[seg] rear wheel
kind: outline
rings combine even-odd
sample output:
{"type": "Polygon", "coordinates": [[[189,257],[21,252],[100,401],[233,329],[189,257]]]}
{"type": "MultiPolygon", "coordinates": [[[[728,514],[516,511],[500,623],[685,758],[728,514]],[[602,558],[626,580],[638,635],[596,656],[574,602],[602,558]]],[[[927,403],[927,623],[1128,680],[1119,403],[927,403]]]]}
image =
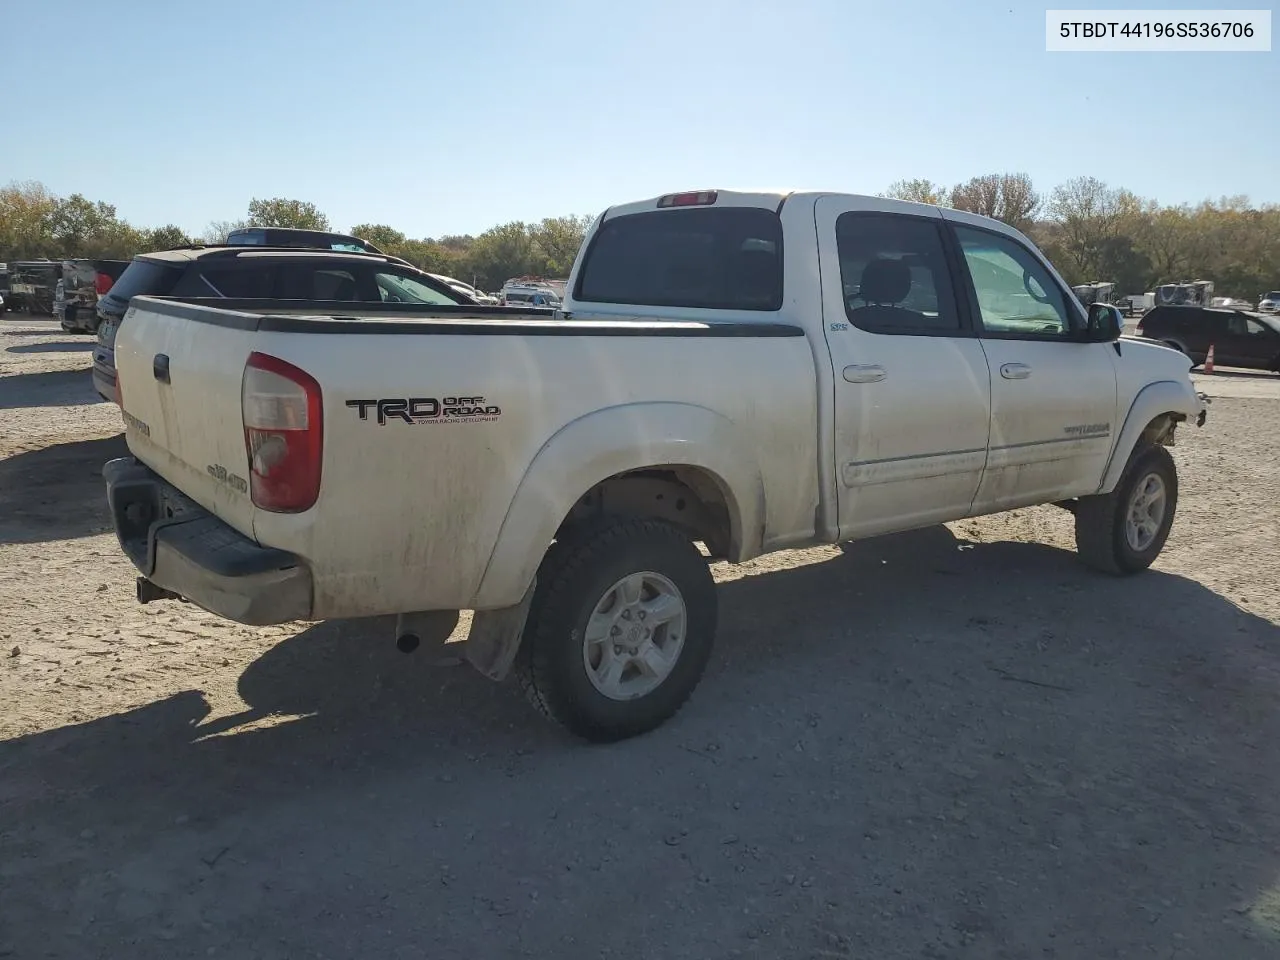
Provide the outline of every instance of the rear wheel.
{"type": "Polygon", "coordinates": [[[617,741],[652,730],[675,714],[697,686],[710,654],[716,628],[717,608],[714,583],[706,560],[683,532],[661,520],[618,520],[590,529],[555,544],[544,561],[517,662],[517,674],[529,698],[542,712],[582,738],[599,742],[617,741]]]}
{"type": "Polygon", "coordinates": [[[1115,490],[1111,494],[1080,497],[1075,512],[1075,533],[1078,552],[1084,562],[1095,569],[1114,574],[1132,574],[1148,568],[1161,552],[1170,531],[1175,515],[1178,493],[1178,484],[1175,462],[1164,446],[1151,446],[1134,453],[1115,490]]]}

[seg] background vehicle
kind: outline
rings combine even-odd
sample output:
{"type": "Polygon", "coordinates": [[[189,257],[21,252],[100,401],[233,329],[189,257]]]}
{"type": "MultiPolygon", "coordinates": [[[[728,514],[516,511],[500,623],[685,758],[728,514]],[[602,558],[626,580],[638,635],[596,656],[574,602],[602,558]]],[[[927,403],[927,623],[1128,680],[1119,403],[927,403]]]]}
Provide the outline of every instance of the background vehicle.
{"type": "Polygon", "coordinates": [[[364,239],[349,235],[323,231],[288,228],[249,227],[229,231],[226,240],[226,245],[241,246],[246,245],[280,247],[300,247],[351,252],[383,253],[380,249],[364,239]]]}
{"type": "Polygon", "coordinates": [[[98,259],[76,259],[62,261],[61,278],[56,284],[52,311],[63,329],[69,332],[95,333],[99,323],[96,308],[98,299],[106,293],[129,265],[129,261],[98,259]]]}
{"type": "Polygon", "coordinates": [[[1158,306],[1146,314],[1137,328],[1137,336],[1161,342],[1186,354],[1196,366],[1204,362],[1210,346],[1214,347],[1216,364],[1280,372],[1280,318],[1260,314],[1252,315],[1233,310],[1184,306],[1158,306]]]}
{"type": "Polygon", "coordinates": [[[1167,446],[1179,421],[1204,419],[1182,355],[1121,336],[1118,310],[1102,303],[1085,310],[1031,242],[1004,224],[953,209],[861,196],[700,191],[610,207],[593,225],[575,263],[562,313],[555,322],[479,307],[353,308],[352,319],[296,316],[269,302],[135,298],[117,344],[127,441],[133,456],[107,465],[108,495],[122,548],[140,570],[139,599],[185,598],[246,624],[396,614],[401,649],[444,640],[465,608],[475,610],[464,655],[490,677],[502,678],[513,665],[535,704],[574,733],[608,741],[650,730],[677,711],[699,682],[717,626],[716,593],[706,555],[739,563],[777,549],[846,541],[1045,502],[1072,510],[1081,558],[1109,573],[1136,573],[1155,560],[1173,523],[1178,477],[1167,446]]]}
{"type": "Polygon", "coordinates": [[[523,287],[513,286],[504,288],[501,299],[502,305],[517,307],[542,307],[559,308],[562,303],[561,299],[552,289],[545,287],[523,287]]]}
{"type": "Polygon", "coordinates": [[[1280,290],[1274,290],[1266,293],[1260,297],[1258,305],[1258,312],[1271,314],[1280,313],[1280,290]]]}
{"type": "Polygon", "coordinates": [[[114,343],[118,328],[132,298],[139,295],[238,298],[275,298],[292,301],[320,301],[374,304],[458,305],[468,303],[466,296],[425,273],[387,255],[294,248],[245,248],[241,246],[210,246],[156,252],[136,257],[96,306],[100,324],[93,362],[93,382],[98,395],[115,402],[114,343]]]}
{"type": "Polygon", "coordinates": [[[1171,305],[1208,306],[1213,298],[1214,286],[1213,281],[1197,280],[1196,281],[1169,283],[1158,285],[1154,292],[1155,306],[1171,305]]]}
{"type": "Polygon", "coordinates": [[[1104,303],[1113,303],[1115,284],[1110,282],[1093,282],[1085,284],[1073,286],[1072,291],[1085,307],[1097,302],[1104,303]]]}
{"type": "Polygon", "coordinates": [[[464,294],[478,304],[495,305],[499,303],[498,298],[490,295],[467,283],[448,276],[433,273],[429,275],[464,294]]]}
{"type": "Polygon", "coordinates": [[[38,314],[51,315],[56,285],[61,276],[62,265],[60,261],[35,260],[10,262],[9,267],[10,294],[7,300],[9,310],[38,314]]]}
{"type": "Polygon", "coordinates": [[[1237,298],[1227,297],[1213,297],[1208,305],[1212,307],[1217,308],[1250,312],[1254,311],[1254,305],[1248,302],[1237,298]]]}
{"type": "Polygon", "coordinates": [[[506,280],[498,294],[499,303],[517,306],[527,306],[534,305],[536,300],[538,306],[548,305],[556,306],[563,300],[566,281],[549,280],[538,277],[525,276],[506,280]]]}

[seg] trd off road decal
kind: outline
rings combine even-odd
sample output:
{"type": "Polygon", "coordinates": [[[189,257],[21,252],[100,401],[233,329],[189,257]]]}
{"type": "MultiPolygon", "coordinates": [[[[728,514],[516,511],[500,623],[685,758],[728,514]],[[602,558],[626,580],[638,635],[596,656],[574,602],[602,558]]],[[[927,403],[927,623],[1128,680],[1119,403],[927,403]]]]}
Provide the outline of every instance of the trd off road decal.
{"type": "Polygon", "coordinates": [[[489,422],[496,421],[502,414],[499,406],[487,403],[484,397],[465,397],[420,398],[386,398],[374,400],[346,400],[346,406],[357,410],[360,420],[369,421],[371,409],[379,426],[384,426],[391,420],[401,421],[410,424],[424,424],[489,422]]]}

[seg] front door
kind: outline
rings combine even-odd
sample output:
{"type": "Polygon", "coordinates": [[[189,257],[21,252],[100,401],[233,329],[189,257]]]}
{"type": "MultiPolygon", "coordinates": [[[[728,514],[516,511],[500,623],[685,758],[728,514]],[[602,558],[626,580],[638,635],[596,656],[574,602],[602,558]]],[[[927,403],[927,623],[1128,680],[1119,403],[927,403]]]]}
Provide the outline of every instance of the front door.
{"type": "Polygon", "coordinates": [[[1071,295],[1035,253],[1015,237],[961,222],[952,225],[965,265],[967,291],[991,374],[991,435],[986,469],[972,511],[981,514],[1094,493],[1101,481],[1120,422],[1118,418],[1114,344],[1079,342],[1085,319],[1070,300],[1071,295]]]}
{"type": "Polygon", "coordinates": [[[990,380],[984,355],[958,296],[957,262],[945,244],[941,214],[874,198],[823,197],[816,204],[825,333],[834,367],[834,448],[840,536],[847,539],[919,527],[967,516],[985,464],[990,415],[990,380]]]}

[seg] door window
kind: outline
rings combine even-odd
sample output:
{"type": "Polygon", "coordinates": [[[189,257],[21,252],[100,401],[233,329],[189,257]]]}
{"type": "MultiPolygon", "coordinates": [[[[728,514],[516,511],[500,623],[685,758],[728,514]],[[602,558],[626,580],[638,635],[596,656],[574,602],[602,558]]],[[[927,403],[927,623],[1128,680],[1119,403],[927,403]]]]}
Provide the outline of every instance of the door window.
{"type": "Polygon", "coordinates": [[[375,273],[374,280],[381,301],[417,304],[440,305],[458,305],[461,298],[450,296],[430,286],[411,275],[396,272],[384,271],[375,273]]]}
{"type": "Polygon", "coordinates": [[[1253,338],[1260,338],[1273,336],[1275,332],[1269,327],[1260,321],[1238,314],[1228,318],[1227,323],[1229,334],[1237,336],[1247,336],[1253,338]]]}
{"type": "Polygon", "coordinates": [[[853,325],[870,332],[907,335],[956,334],[962,326],[938,222],[929,219],[893,214],[846,212],[837,218],[835,230],[846,314],[853,325]]]}
{"type": "Polygon", "coordinates": [[[359,299],[357,281],[353,270],[320,263],[303,263],[283,263],[280,268],[280,296],[285,299],[333,301],[347,302],[359,299]]]}
{"type": "Polygon", "coordinates": [[[984,332],[1004,337],[1035,339],[1060,339],[1068,337],[1079,320],[1069,309],[1061,289],[1041,263],[1026,247],[1009,237],[979,229],[957,226],[955,230],[972,283],[984,332]]]}
{"type": "Polygon", "coordinates": [[[196,263],[173,288],[172,295],[182,297],[261,298],[272,296],[273,274],[272,268],[266,265],[209,267],[196,263]]]}

